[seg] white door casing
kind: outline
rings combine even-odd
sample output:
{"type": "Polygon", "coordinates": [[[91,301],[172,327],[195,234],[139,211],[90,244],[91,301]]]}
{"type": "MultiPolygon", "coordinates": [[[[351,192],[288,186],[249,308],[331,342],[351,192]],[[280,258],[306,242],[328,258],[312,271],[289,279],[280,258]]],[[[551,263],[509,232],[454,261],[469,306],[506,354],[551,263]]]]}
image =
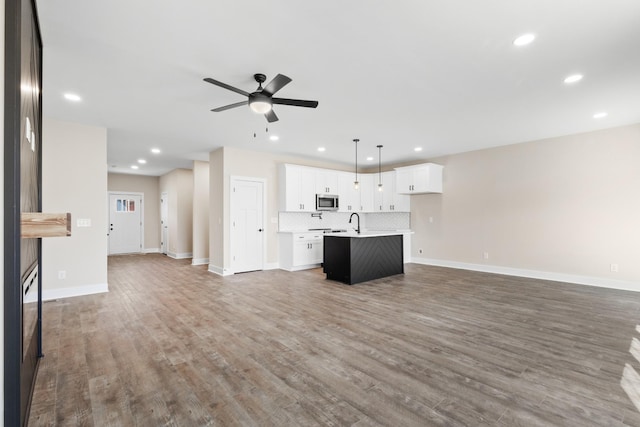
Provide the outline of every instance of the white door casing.
{"type": "Polygon", "coordinates": [[[109,239],[109,254],[141,253],[143,240],[143,196],[139,193],[115,193],[109,192],[109,228],[108,233],[109,239]]]}
{"type": "Polygon", "coordinates": [[[161,253],[166,255],[168,248],[168,239],[169,235],[168,230],[168,192],[161,192],[161,204],[160,208],[161,214],[161,253]]]}
{"type": "Polygon", "coordinates": [[[230,200],[230,269],[235,273],[259,270],[264,269],[265,223],[264,213],[265,209],[265,202],[264,198],[265,180],[257,178],[231,177],[230,200]]]}

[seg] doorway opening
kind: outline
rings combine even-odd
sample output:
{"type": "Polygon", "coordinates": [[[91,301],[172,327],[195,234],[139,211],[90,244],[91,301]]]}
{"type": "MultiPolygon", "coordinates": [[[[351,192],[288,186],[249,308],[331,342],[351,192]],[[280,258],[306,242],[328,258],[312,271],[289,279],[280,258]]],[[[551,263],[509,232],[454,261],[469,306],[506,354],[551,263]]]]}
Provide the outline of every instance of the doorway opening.
{"type": "Polygon", "coordinates": [[[160,209],[161,215],[161,253],[167,256],[168,244],[168,207],[168,192],[162,192],[160,201],[161,203],[160,209]]]}

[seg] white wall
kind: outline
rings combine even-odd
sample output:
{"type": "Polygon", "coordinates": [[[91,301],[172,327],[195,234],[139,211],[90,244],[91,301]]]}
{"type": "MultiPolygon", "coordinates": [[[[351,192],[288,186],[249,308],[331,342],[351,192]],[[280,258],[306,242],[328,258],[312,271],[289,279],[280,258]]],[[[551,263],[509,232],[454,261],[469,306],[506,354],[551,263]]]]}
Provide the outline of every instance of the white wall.
{"type": "Polygon", "coordinates": [[[192,265],[209,264],[209,162],[194,161],[193,168],[193,253],[192,265]]]}
{"type": "Polygon", "coordinates": [[[223,186],[224,184],[224,147],[210,153],[209,164],[209,174],[210,178],[209,187],[209,272],[210,271],[220,274],[226,274],[224,260],[224,238],[225,220],[224,213],[226,209],[223,186]]]}
{"type": "Polygon", "coordinates": [[[411,196],[413,239],[412,254],[415,261],[526,275],[598,285],[640,290],[640,264],[636,261],[640,248],[640,166],[640,124],[448,156],[431,160],[444,166],[444,194],[411,196]],[[619,272],[611,272],[611,264],[618,264],[619,272]]]}
{"type": "Polygon", "coordinates": [[[289,163],[340,170],[353,170],[348,167],[324,161],[307,159],[270,153],[251,151],[228,147],[224,147],[210,153],[210,261],[209,270],[221,274],[230,274],[229,237],[229,230],[230,176],[239,176],[266,179],[266,198],[267,202],[266,211],[265,237],[267,241],[266,262],[267,267],[278,265],[278,241],[277,237],[278,219],[278,164],[283,163],[289,163]]]}
{"type": "MultiPolygon", "coordinates": [[[[635,165],[640,156],[640,124],[631,126],[525,143],[413,162],[420,163],[431,161],[444,165],[444,193],[440,195],[411,195],[412,258],[418,262],[436,264],[613,287],[640,290],[640,264],[634,262],[634,256],[640,252],[640,199],[636,196],[640,183],[640,169],[635,165]],[[618,264],[619,272],[610,272],[611,264],[618,264]]],[[[229,274],[229,177],[233,175],[262,178],[267,180],[267,264],[277,264],[277,225],[270,220],[278,216],[277,195],[277,165],[284,162],[339,169],[343,168],[329,163],[225,147],[210,154],[210,270],[222,274],[229,274]]]]}
{"type": "Polygon", "coordinates": [[[42,174],[43,212],[70,212],[72,216],[72,236],[66,237],[43,239],[43,264],[42,268],[43,288],[43,296],[45,300],[107,291],[107,237],[108,215],[107,190],[107,133],[105,128],[81,125],[44,118],[43,123],[43,157],[42,174]],[[91,227],[76,227],[77,219],[91,219],[91,227]],[[66,279],[59,279],[59,271],[65,271],[66,279]]]}
{"type": "Polygon", "coordinates": [[[108,176],[108,191],[134,192],[143,193],[144,197],[144,252],[160,252],[160,200],[159,177],[138,175],[109,173],[108,176]]]}

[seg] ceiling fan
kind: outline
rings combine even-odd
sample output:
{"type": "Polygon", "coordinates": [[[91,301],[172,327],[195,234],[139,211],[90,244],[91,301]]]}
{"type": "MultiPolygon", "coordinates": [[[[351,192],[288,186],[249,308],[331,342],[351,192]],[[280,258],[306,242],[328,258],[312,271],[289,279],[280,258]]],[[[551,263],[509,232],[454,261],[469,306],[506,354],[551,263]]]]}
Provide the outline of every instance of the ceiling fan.
{"type": "Polygon", "coordinates": [[[245,91],[229,85],[210,78],[205,78],[204,81],[246,96],[247,100],[212,109],[213,112],[219,112],[245,105],[249,105],[253,111],[260,114],[264,114],[268,122],[274,122],[279,120],[272,108],[273,104],[297,106],[301,107],[316,108],[318,105],[318,101],[301,100],[281,98],[275,98],[272,96],[286,85],[292,81],[289,77],[279,74],[274,78],[263,88],[262,85],[266,80],[265,74],[254,74],[254,78],[259,85],[255,92],[249,93],[245,91]]]}

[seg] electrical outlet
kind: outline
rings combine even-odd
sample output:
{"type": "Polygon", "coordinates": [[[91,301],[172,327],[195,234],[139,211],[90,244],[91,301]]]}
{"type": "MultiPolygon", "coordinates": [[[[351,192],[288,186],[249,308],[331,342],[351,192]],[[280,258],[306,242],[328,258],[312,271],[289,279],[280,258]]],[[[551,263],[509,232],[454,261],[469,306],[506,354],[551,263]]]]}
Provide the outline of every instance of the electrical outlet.
{"type": "Polygon", "coordinates": [[[62,280],[66,279],[66,271],[62,270],[60,271],[58,271],[58,279],[62,280]]]}
{"type": "Polygon", "coordinates": [[[615,272],[615,273],[619,272],[619,268],[618,264],[610,264],[610,270],[611,272],[615,272]]]}
{"type": "Polygon", "coordinates": [[[486,260],[490,259],[489,258],[489,253],[485,251],[483,254],[483,258],[486,260]]]}
{"type": "Polygon", "coordinates": [[[429,223],[433,223],[433,217],[430,216],[429,219],[429,223]]]}

